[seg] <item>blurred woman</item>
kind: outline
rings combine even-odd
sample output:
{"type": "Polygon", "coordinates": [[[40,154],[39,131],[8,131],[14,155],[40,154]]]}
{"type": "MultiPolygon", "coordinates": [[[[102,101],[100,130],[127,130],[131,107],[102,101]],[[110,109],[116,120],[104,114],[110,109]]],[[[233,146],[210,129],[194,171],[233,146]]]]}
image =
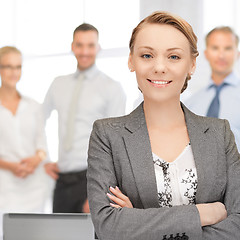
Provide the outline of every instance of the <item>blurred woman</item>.
{"type": "Polygon", "coordinates": [[[46,157],[46,143],[41,108],[40,104],[31,99],[20,94],[16,87],[21,77],[22,65],[22,56],[20,51],[14,47],[7,46],[0,49],[0,74],[1,78],[0,97],[0,212],[41,212],[43,209],[47,191],[47,177],[44,171],[42,162],[46,157]]]}

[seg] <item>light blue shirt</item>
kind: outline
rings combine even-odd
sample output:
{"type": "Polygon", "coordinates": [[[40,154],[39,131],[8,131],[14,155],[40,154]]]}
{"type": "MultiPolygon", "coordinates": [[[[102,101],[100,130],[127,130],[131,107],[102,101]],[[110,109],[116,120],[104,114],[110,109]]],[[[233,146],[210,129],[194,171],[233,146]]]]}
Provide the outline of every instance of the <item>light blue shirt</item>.
{"type": "MultiPolygon", "coordinates": [[[[240,149],[240,78],[233,72],[227,76],[223,81],[228,84],[222,88],[219,97],[220,105],[219,114],[219,118],[228,120],[230,124],[232,130],[235,136],[235,138],[239,151],[240,149]]],[[[209,107],[216,93],[215,88],[212,87],[214,83],[212,79],[210,79],[210,83],[204,88],[199,91],[191,97],[187,99],[184,103],[190,110],[199,115],[206,116],[209,107]]]]}
{"type": "Polygon", "coordinates": [[[78,104],[77,113],[75,121],[75,128],[73,139],[73,145],[70,151],[65,151],[64,146],[70,102],[72,98],[72,94],[77,82],[80,71],[78,70],[72,74],[58,77],[54,80],[47,93],[43,104],[43,108],[45,113],[45,117],[48,118],[52,110],[57,110],[58,114],[58,125],[59,147],[58,165],[61,172],[66,172],[81,171],[87,169],[87,156],[88,144],[93,122],[98,119],[108,117],[119,116],[125,114],[126,98],[125,94],[119,82],[114,81],[102,72],[97,69],[96,65],[93,65],[92,67],[84,71],[85,77],[81,85],[81,91],[78,104]]]}

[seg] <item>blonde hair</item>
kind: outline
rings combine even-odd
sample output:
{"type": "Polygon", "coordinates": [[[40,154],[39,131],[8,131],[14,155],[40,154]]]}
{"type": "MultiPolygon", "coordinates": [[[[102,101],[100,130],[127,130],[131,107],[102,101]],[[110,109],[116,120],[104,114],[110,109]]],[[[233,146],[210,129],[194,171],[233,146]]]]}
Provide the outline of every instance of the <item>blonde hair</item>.
{"type": "MultiPolygon", "coordinates": [[[[197,49],[197,38],[190,24],[188,23],[183,19],[168,12],[160,11],[158,11],[153,13],[141,21],[133,30],[131,38],[129,43],[130,53],[133,53],[134,49],[135,40],[138,33],[146,24],[164,24],[169,25],[175,28],[184,34],[187,39],[188,39],[192,58],[196,58],[199,54],[198,50],[197,49]]],[[[188,82],[191,78],[190,74],[186,78],[184,85],[181,91],[181,93],[187,88],[188,82]]]]}
{"type": "Polygon", "coordinates": [[[15,47],[11,46],[6,46],[1,48],[0,49],[0,61],[1,59],[4,55],[5,55],[9,53],[17,53],[21,55],[22,55],[21,51],[15,47]]]}

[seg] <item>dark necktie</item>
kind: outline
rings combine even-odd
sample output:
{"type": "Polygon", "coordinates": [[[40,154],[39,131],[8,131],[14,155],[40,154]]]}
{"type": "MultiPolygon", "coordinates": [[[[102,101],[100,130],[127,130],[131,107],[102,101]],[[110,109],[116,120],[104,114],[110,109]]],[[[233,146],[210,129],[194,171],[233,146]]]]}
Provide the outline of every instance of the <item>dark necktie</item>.
{"type": "Polygon", "coordinates": [[[212,101],[209,107],[207,114],[208,117],[213,117],[218,118],[219,116],[219,111],[220,105],[219,96],[221,89],[228,84],[224,83],[218,86],[216,85],[214,85],[216,93],[215,96],[212,101]]]}

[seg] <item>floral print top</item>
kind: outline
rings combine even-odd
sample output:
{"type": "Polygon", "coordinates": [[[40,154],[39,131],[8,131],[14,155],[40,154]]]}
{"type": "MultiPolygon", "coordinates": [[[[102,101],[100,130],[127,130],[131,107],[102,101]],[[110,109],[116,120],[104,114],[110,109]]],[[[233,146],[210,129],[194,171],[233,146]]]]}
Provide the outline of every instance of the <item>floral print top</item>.
{"type": "Polygon", "coordinates": [[[158,198],[160,207],[170,207],[180,205],[186,205],[195,204],[195,200],[197,188],[197,173],[194,159],[190,142],[180,155],[172,162],[167,162],[162,159],[153,153],[153,159],[156,178],[158,194],[158,198]]]}

